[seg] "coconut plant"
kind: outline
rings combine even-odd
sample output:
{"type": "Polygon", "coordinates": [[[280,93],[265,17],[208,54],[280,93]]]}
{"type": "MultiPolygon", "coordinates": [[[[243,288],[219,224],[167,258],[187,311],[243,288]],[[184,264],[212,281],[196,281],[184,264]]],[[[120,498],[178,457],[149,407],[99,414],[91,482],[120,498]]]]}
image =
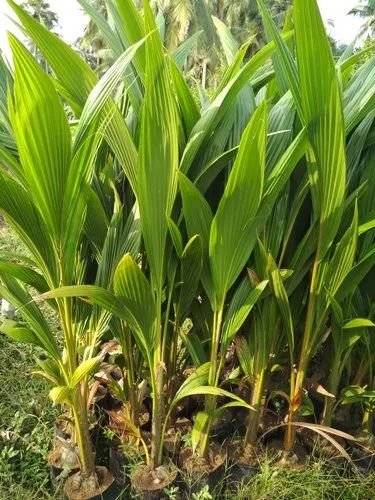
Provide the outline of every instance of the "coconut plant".
{"type": "MultiPolygon", "coordinates": [[[[95,179],[95,161],[101,139],[98,127],[92,127],[95,117],[89,117],[90,101],[76,130],[71,131],[62,103],[49,77],[45,75],[24,47],[11,35],[10,42],[13,50],[15,83],[13,93],[8,96],[9,117],[17,149],[17,155],[11,155],[8,150],[5,157],[6,168],[2,173],[2,211],[24,242],[32,257],[26,264],[39,270],[35,271],[24,265],[2,262],[3,295],[19,307],[32,329],[16,328],[7,332],[11,337],[36,344],[45,350],[50,359],[40,362],[40,372],[57,386],[49,393],[55,404],[69,404],[74,422],[72,441],[78,445],[81,473],[73,487],[88,494],[106,489],[112,478],[106,469],[96,469],[90,436],[88,415],[89,381],[100,364],[100,358],[96,356],[99,338],[106,320],[100,315],[92,318],[81,304],[77,305],[69,298],[51,302],[61,322],[64,338],[62,350],[39,309],[32,301],[27,291],[19,284],[18,279],[40,292],[66,284],[77,283],[87,278],[87,268],[93,248],[100,246],[102,236],[98,234],[98,222],[104,222],[101,227],[106,231],[106,215],[98,200],[98,194],[89,186],[95,179]],[[96,218],[96,234],[89,238],[92,218],[96,218]],[[33,132],[26,141],[25,131],[30,127],[33,132]]],[[[86,70],[86,88],[78,88],[68,75],[67,81],[74,84],[75,93],[70,102],[78,114],[83,93],[88,94],[96,78],[69,48],[68,55],[78,69],[86,70]]],[[[16,11],[37,37],[44,28],[14,4],[16,11]]],[[[52,40],[59,49],[63,50],[67,47],[51,34],[52,40]]],[[[54,53],[54,68],[58,73],[62,66],[56,68],[56,53],[54,53]]]]}
{"type": "Polygon", "coordinates": [[[2,67],[1,89],[10,89],[0,95],[2,117],[0,156],[1,211],[23,240],[30,255],[18,261],[0,260],[0,295],[16,306],[25,321],[7,332],[11,338],[41,346],[49,359],[39,361],[40,371],[55,385],[50,394],[55,403],[71,407],[73,452],[79,457],[80,472],[67,481],[70,496],[95,494],[105,488],[112,478],[96,465],[88,426],[94,391],[103,383],[112,394],[112,407],[102,406],[111,423],[123,425],[125,439],[140,446],[145,462],[135,472],[132,483],[140,490],[162,489],[177,476],[167,437],[170,431],[179,447],[178,414],[193,420],[190,446],[181,447],[180,460],[193,471],[215,469],[225,455],[213,435],[226,413],[238,416],[240,407],[248,415],[238,455],[246,461],[244,449],[256,447],[264,407],[275,393],[287,400],[288,412],[280,410],[279,421],[284,418],[286,452],[294,452],[297,425],[315,431],[332,441],[331,434],[351,438],[330,426],[335,410],[343,403],[358,402],[365,408],[363,425],[371,431],[373,374],[372,315],[369,275],[375,263],[372,155],[373,151],[374,59],[366,60],[368,48],[353,55],[350,48],[335,62],[315,0],[297,0],[280,34],[262,0],[258,1],[269,43],[248,60],[248,43],[240,48],[222,22],[213,21],[226,61],[221,82],[200,104],[182,68],[197,38],[188,39],[171,54],[163,46],[163,31],[146,0],[140,10],[133,1],[107,2],[109,22],[84,1],[80,1],[97,25],[113,55],[114,62],[100,79],[71,48],[9,0],[9,4],[53,71],[47,76],[15,37],[10,37],[14,58],[14,74],[2,67]],[[333,355],[327,383],[318,387],[325,398],[322,427],[301,419],[305,401],[309,402],[310,374],[327,354],[333,355]],[[61,323],[62,337],[53,333],[42,311],[52,306],[61,323]],[[363,359],[363,365],[353,378],[357,393],[345,388],[353,359],[363,359]],[[150,421],[149,434],[142,425],[142,410],[147,407],[150,421]],[[47,304],[34,302],[35,291],[47,304]]]}
{"type": "MultiPolygon", "coordinates": [[[[303,386],[308,366],[311,360],[324,340],[325,324],[330,305],[330,297],[335,295],[351,269],[354,262],[357,229],[356,214],[351,227],[336,248],[336,252],[329,252],[339,228],[344,207],[344,197],[346,172],[345,139],[346,131],[343,116],[343,104],[335,66],[317,6],[314,2],[294,2],[294,17],[296,36],[297,67],[289,50],[277,32],[262,2],[259,2],[264,20],[278,47],[278,53],[293,96],[301,122],[306,124],[306,131],[314,156],[308,156],[311,196],[318,228],[317,236],[318,240],[311,277],[309,296],[294,393],[292,398],[290,420],[297,414],[302,402],[303,386]],[[308,38],[308,33],[313,33],[311,22],[320,29],[314,31],[315,40],[308,38]],[[337,261],[343,262],[347,265],[337,269],[337,261]],[[319,58],[316,54],[316,45],[320,47],[319,58]],[[330,169],[334,169],[335,177],[329,175],[330,169]],[[327,148],[330,139],[335,147],[327,148]],[[312,183],[313,174],[317,180],[312,183]],[[313,64],[317,65],[314,72],[313,64]]],[[[292,449],[294,441],[291,425],[285,440],[286,450],[292,449]]]]}
{"type": "Polygon", "coordinates": [[[76,278],[76,262],[80,237],[82,233],[85,205],[85,186],[90,178],[99,139],[94,133],[82,149],[75,150],[64,109],[51,81],[16,38],[10,35],[14,64],[14,95],[9,95],[9,109],[10,119],[19,157],[13,159],[1,176],[1,209],[29,250],[40,273],[16,264],[3,265],[2,280],[4,288],[3,293],[13,303],[18,305],[28,319],[31,329],[11,330],[9,335],[37,344],[47,352],[50,358],[49,362],[43,364],[43,373],[57,385],[49,394],[55,403],[67,403],[71,406],[74,421],[75,439],[78,446],[83,480],[96,483],[95,467],[88,426],[87,405],[87,391],[89,378],[98,366],[99,360],[88,347],[80,360],[77,352],[79,333],[74,320],[74,306],[71,300],[59,300],[53,304],[60,318],[64,337],[63,352],[58,346],[57,341],[37,307],[30,302],[30,296],[18,283],[17,278],[36,288],[39,292],[63,283],[72,283],[76,278]],[[31,130],[27,140],[25,130],[31,130]]]}

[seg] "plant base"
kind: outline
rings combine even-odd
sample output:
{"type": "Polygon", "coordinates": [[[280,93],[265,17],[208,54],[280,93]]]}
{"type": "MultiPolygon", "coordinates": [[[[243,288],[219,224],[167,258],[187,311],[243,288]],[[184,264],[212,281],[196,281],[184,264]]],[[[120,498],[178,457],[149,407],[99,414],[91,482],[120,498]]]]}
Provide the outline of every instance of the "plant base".
{"type": "Polygon", "coordinates": [[[70,500],[85,500],[98,498],[102,498],[102,494],[107,491],[114,481],[113,477],[106,467],[97,466],[95,469],[96,474],[84,481],[82,477],[81,472],[77,472],[68,478],[65,484],[65,493],[70,500]]]}
{"type": "Polygon", "coordinates": [[[157,467],[154,471],[150,466],[140,464],[132,478],[132,484],[135,490],[139,492],[144,500],[154,500],[161,498],[163,494],[163,489],[169,486],[176,480],[178,469],[172,464],[168,464],[166,465],[157,467]]]}

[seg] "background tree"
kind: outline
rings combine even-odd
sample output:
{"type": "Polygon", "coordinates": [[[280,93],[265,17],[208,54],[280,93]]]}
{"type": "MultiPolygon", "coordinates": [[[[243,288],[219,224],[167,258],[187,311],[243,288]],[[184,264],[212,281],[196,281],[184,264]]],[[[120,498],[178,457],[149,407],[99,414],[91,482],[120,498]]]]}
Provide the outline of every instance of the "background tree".
{"type": "MultiPolygon", "coordinates": [[[[98,27],[92,19],[90,18],[84,30],[82,37],[78,38],[75,44],[76,47],[92,68],[102,70],[108,67],[108,66],[113,60],[110,50],[105,41],[98,27]]],[[[100,14],[107,20],[108,12],[105,0],[89,0],[88,3],[100,14]]]]}
{"type": "Polygon", "coordinates": [[[367,32],[370,36],[375,34],[375,0],[360,0],[359,4],[348,13],[354,15],[361,17],[365,20],[360,33],[361,36],[367,32]]]}
{"type": "MultiPolygon", "coordinates": [[[[58,15],[51,9],[50,5],[47,1],[41,0],[27,0],[20,5],[25,10],[48,29],[50,31],[54,32],[59,25],[58,15]]],[[[28,44],[29,48],[40,63],[47,69],[47,65],[43,57],[38,49],[36,45],[33,41],[29,41],[28,44]]]]}

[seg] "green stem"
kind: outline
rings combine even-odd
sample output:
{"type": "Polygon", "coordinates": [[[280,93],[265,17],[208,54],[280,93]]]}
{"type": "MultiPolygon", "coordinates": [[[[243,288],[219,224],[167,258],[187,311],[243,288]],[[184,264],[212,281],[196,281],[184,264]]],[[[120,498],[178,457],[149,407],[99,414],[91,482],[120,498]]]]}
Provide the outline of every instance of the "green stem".
{"type": "Polygon", "coordinates": [[[315,310],[316,291],[317,285],[319,261],[319,252],[317,252],[313,267],[310,287],[308,307],[299,361],[296,378],[294,384],[294,371],[292,365],[291,376],[291,390],[290,394],[289,423],[284,440],[284,447],[287,452],[293,452],[295,444],[295,430],[292,424],[299,412],[303,397],[303,388],[307,369],[310,357],[311,343],[311,335],[313,330],[315,310]]]}
{"type": "MultiPolygon", "coordinates": [[[[365,409],[363,418],[362,425],[363,430],[370,434],[373,434],[373,424],[374,416],[373,405],[369,404],[366,409],[365,409]]],[[[375,384],[375,378],[374,378],[369,385],[369,389],[371,390],[374,388],[375,384]]]]}
{"type": "Polygon", "coordinates": [[[81,467],[81,471],[84,479],[91,477],[95,472],[95,462],[92,447],[91,437],[90,437],[88,421],[87,398],[87,382],[83,382],[76,388],[76,396],[72,406],[72,410],[74,419],[76,438],[79,451],[81,467]]]}
{"type": "Polygon", "coordinates": [[[260,415],[261,403],[264,390],[264,381],[265,371],[266,370],[262,369],[256,381],[254,382],[251,400],[250,404],[254,409],[249,411],[249,415],[247,428],[246,433],[244,440],[244,446],[249,445],[254,445],[256,441],[260,415]]]}
{"type": "MultiPolygon", "coordinates": [[[[221,331],[223,315],[223,305],[218,311],[214,312],[213,323],[213,334],[211,346],[210,363],[210,367],[208,381],[208,386],[217,386],[219,381],[220,373],[218,369],[218,355],[220,343],[221,331]]],[[[212,395],[207,395],[205,399],[205,410],[210,416],[205,429],[202,433],[202,436],[200,448],[200,454],[203,456],[207,455],[208,449],[209,436],[212,424],[212,420],[211,415],[216,408],[216,403],[217,397],[212,395]]],[[[221,368],[222,364],[220,362],[219,367],[221,368]]]]}
{"type": "Polygon", "coordinates": [[[133,422],[137,427],[139,424],[139,406],[137,384],[136,385],[133,352],[133,347],[131,335],[129,329],[125,335],[125,354],[127,361],[127,378],[131,416],[133,422]]]}
{"type": "Polygon", "coordinates": [[[151,376],[153,395],[153,409],[152,430],[151,463],[153,469],[157,468],[161,463],[163,440],[162,430],[164,426],[164,399],[163,395],[164,377],[164,360],[165,342],[163,336],[163,331],[161,321],[161,292],[157,297],[157,326],[158,330],[157,335],[157,340],[153,363],[150,366],[153,372],[151,376]]]}
{"type": "MultiPolygon", "coordinates": [[[[332,394],[336,395],[338,390],[338,386],[340,378],[340,368],[341,364],[340,356],[335,352],[332,362],[332,369],[328,381],[328,391],[332,394]]],[[[330,427],[332,423],[333,412],[335,405],[335,399],[331,397],[326,396],[325,401],[322,419],[322,424],[326,426],[330,427]]]]}
{"type": "MultiPolygon", "coordinates": [[[[81,467],[84,478],[89,477],[95,473],[95,463],[92,448],[92,444],[89,429],[87,402],[87,381],[82,381],[76,389],[76,392],[73,398],[72,411],[74,421],[75,439],[79,450],[81,467]]],[[[65,345],[67,352],[69,374],[68,372],[69,380],[77,366],[77,362],[76,337],[74,331],[72,317],[72,301],[64,297],[63,301],[59,301],[59,310],[63,328],[65,345]]]]}

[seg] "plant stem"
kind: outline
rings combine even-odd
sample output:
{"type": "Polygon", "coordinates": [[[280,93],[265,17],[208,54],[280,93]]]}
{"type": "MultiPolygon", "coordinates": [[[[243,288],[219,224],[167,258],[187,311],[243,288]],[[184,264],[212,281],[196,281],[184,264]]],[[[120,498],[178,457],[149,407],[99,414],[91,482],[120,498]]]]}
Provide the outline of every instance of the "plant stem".
{"type": "Polygon", "coordinates": [[[305,326],[296,378],[294,384],[294,376],[293,365],[291,368],[291,386],[289,412],[289,423],[284,440],[284,447],[287,452],[291,452],[294,450],[295,442],[295,430],[292,423],[298,413],[302,403],[303,389],[306,373],[310,357],[310,340],[314,322],[315,306],[319,259],[317,252],[313,267],[310,287],[308,308],[307,313],[305,326]]]}
{"type": "Polygon", "coordinates": [[[87,398],[87,382],[82,382],[77,388],[76,397],[76,401],[73,403],[72,408],[75,426],[77,443],[79,451],[82,475],[84,479],[88,478],[95,473],[95,463],[88,423],[87,398]]]}
{"type": "Polygon", "coordinates": [[[153,363],[149,363],[152,371],[151,378],[153,394],[152,436],[151,451],[151,464],[154,470],[161,464],[163,437],[162,431],[163,427],[164,407],[163,389],[164,383],[164,357],[165,343],[163,338],[163,330],[161,320],[161,290],[157,297],[157,340],[153,363]]]}
{"type": "MultiPolygon", "coordinates": [[[[369,404],[365,410],[364,412],[362,424],[362,429],[366,432],[370,434],[373,434],[373,426],[374,416],[373,405],[369,404]]],[[[374,378],[371,382],[369,388],[370,390],[374,388],[375,384],[375,376],[374,378]]]]}
{"type": "MultiPolygon", "coordinates": [[[[208,386],[217,386],[220,374],[218,371],[218,356],[223,315],[223,306],[218,309],[220,310],[214,312],[211,349],[210,360],[210,367],[208,381],[208,386]]],[[[216,396],[211,395],[207,395],[205,399],[205,411],[210,415],[205,429],[202,433],[202,437],[200,449],[200,455],[205,456],[208,451],[208,443],[212,422],[211,414],[216,408],[216,396]]],[[[220,362],[220,368],[222,365],[220,362]]]]}
{"type": "MultiPolygon", "coordinates": [[[[168,371],[168,376],[169,382],[176,373],[177,361],[177,347],[178,341],[179,323],[180,321],[179,316],[177,311],[175,314],[175,319],[173,327],[171,344],[168,371]]],[[[172,394],[169,395],[172,397],[172,394]]]]}
{"type": "MultiPolygon", "coordinates": [[[[79,450],[82,473],[84,478],[89,477],[95,473],[95,465],[89,428],[87,402],[87,382],[83,381],[77,386],[75,395],[73,399],[72,410],[74,421],[75,437],[79,450]]],[[[67,352],[69,372],[68,376],[71,377],[77,366],[76,338],[74,331],[72,317],[72,304],[71,300],[64,298],[62,302],[59,306],[64,335],[65,344],[67,352]]]]}
{"type": "Polygon", "coordinates": [[[251,400],[250,404],[255,409],[249,411],[248,424],[244,441],[244,446],[249,445],[247,444],[254,445],[257,437],[257,432],[259,421],[261,405],[262,398],[264,390],[264,379],[265,371],[266,370],[262,369],[258,376],[257,380],[254,382],[251,400]]]}
{"type": "Polygon", "coordinates": [[[133,422],[137,427],[139,424],[139,404],[137,392],[137,385],[135,379],[135,375],[133,353],[133,347],[131,335],[128,329],[126,336],[125,343],[126,347],[127,369],[127,379],[128,383],[129,397],[131,416],[133,422]]]}
{"type": "Polygon", "coordinates": [[[154,469],[160,465],[162,453],[162,441],[163,415],[164,411],[163,398],[163,368],[160,363],[157,363],[154,370],[153,395],[153,409],[152,432],[151,464],[154,469]]]}
{"type": "MultiPolygon", "coordinates": [[[[340,377],[342,370],[339,369],[342,365],[341,355],[335,350],[332,362],[332,367],[330,375],[328,379],[328,391],[332,394],[336,395],[337,394],[340,377]]],[[[322,424],[327,426],[331,426],[332,422],[333,412],[335,405],[335,399],[331,397],[326,396],[325,401],[322,419],[322,424]]]]}

